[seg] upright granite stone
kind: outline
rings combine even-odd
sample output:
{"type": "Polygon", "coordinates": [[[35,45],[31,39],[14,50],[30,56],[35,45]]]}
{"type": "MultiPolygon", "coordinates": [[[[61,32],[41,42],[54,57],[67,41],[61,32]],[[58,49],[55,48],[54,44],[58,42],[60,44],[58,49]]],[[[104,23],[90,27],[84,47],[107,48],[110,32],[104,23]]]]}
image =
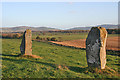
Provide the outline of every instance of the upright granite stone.
{"type": "Polygon", "coordinates": [[[31,30],[28,29],[24,32],[22,42],[20,48],[21,54],[24,55],[32,55],[32,37],[31,30]]]}
{"type": "Polygon", "coordinates": [[[90,31],[86,40],[86,55],[87,59],[88,67],[96,67],[102,69],[104,69],[106,64],[106,46],[107,32],[105,28],[101,27],[92,27],[90,31]]]}

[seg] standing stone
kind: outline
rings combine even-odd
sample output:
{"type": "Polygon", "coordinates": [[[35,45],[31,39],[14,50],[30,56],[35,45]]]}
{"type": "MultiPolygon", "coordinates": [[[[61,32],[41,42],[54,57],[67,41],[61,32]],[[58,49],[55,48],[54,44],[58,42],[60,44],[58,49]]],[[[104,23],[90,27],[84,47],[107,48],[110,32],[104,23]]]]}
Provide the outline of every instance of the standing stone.
{"type": "Polygon", "coordinates": [[[20,50],[22,55],[32,55],[32,37],[31,30],[28,29],[24,32],[22,42],[21,43],[20,50]]]}
{"type": "Polygon", "coordinates": [[[106,64],[106,46],[107,32],[105,28],[101,27],[92,27],[90,31],[86,40],[86,55],[87,59],[88,67],[96,67],[102,69],[104,69],[106,64]]]}

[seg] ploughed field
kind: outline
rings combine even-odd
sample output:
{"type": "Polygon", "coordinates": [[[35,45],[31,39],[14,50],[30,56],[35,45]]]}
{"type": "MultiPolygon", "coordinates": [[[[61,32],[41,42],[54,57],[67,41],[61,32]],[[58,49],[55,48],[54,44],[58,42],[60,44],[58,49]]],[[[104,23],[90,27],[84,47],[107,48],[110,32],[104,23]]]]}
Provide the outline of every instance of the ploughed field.
{"type": "MultiPolygon", "coordinates": [[[[56,44],[60,44],[66,46],[71,46],[79,48],[86,48],[86,41],[85,43],[86,39],[80,39],[76,40],[64,41],[60,42],[54,41],[49,41],[56,44]]],[[[120,37],[108,37],[107,40],[106,49],[109,50],[120,51],[120,47],[118,43],[119,43],[119,41],[120,37]]]]}
{"type": "Polygon", "coordinates": [[[104,70],[94,69],[96,70],[90,70],[87,68],[86,51],[82,49],[77,49],[73,47],[68,47],[56,45],[50,42],[42,42],[32,41],[32,50],[33,50],[32,54],[35,55],[39,56],[42,58],[37,58],[21,57],[17,56],[22,53],[20,53],[20,45],[22,40],[20,39],[2,39],[2,74],[3,78],[119,78],[120,63],[118,62],[120,59],[120,57],[116,54],[120,53],[118,52],[107,51],[107,56],[106,54],[107,61],[107,65],[106,63],[107,68],[104,70]]]}
{"type": "MultiPolygon", "coordinates": [[[[86,47],[85,43],[88,33],[46,33],[46,35],[40,35],[41,38],[54,37],[58,40],[56,41],[49,41],[56,44],[59,44],[65,46],[71,46],[79,48],[85,48],[86,47]]],[[[120,47],[118,43],[119,43],[119,38],[120,40],[119,34],[108,34],[106,48],[108,50],[120,51],[120,47]]],[[[33,34],[33,38],[34,40],[36,36],[37,37],[38,34],[33,34]]]]}

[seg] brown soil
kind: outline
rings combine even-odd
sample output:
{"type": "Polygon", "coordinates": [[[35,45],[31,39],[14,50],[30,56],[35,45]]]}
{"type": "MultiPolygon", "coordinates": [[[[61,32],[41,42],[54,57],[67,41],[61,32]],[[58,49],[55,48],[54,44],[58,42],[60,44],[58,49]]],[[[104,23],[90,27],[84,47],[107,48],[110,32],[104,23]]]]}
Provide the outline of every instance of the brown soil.
{"type": "MultiPolygon", "coordinates": [[[[71,46],[79,48],[86,48],[86,47],[85,43],[86,39],[81,39],[77,40],[65,41],[61,42],[51,41],[49,41],[56,44],[60,44],[66,46],[71,46]]],[[[118,41],[120,38],[120,37],[109,37],[107,38],[107,42],[106,49],[109,50],[120,51],[120,46],[118,45],[119,41],[118,41]]]]}

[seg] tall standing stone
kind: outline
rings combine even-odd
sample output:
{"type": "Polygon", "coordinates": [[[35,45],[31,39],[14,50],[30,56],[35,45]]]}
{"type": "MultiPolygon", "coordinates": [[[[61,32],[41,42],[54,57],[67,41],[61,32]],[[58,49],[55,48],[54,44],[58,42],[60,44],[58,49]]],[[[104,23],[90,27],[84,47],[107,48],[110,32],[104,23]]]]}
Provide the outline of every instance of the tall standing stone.
{"type": "Polygon", "coordinates": [[[28,29],[24,32],[22,42],[21,43],[20,50],[22,55],[32,55],[32,35],[31,30],[28,29]]]}
{"type": "Polygon", "coordinates": [[[106,64],[106,46],[107,32],[105,28],[101,27],[92,27],[90,31],[86,40],[86,55],[87,59],[88,67],[96,67],[102,69],[104,69],[106,64]]]}

